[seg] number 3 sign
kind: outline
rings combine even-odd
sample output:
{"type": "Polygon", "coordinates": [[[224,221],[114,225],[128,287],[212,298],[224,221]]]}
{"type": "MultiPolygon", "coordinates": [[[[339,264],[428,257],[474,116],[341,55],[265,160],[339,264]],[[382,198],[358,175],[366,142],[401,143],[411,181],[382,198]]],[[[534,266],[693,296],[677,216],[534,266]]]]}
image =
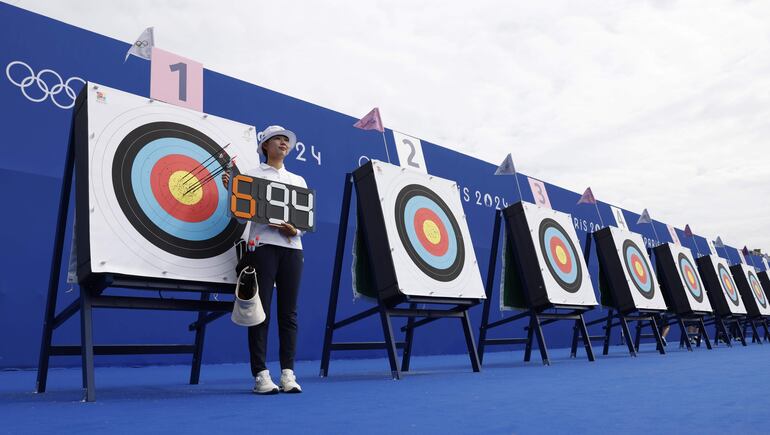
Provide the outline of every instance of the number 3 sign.
{"type": "Polygon", "coordinates": [[[535,204],[542,207],[548,208],[552,208],[550,202],[546,188],[542,181],[527,177],[533,194],[535,204]]]}
{"type": "Polygon", "coordinates": [[[163,50],[153,47],[151,65],[151,82],[150,97],[165,102],[203,112],[203,67],[201,63],[185,58],[163,50]]]}

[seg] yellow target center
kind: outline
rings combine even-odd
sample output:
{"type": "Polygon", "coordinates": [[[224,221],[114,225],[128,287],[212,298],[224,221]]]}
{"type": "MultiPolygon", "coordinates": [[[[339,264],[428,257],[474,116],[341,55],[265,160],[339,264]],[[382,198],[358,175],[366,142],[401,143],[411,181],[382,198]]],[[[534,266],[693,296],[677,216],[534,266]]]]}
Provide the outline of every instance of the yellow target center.
{"type": "Polygon", "coordinates": [[[203,189],[196,189],[188,193],[191,187],[195,185],[197,181],[196,177],[190,175],[190,172],[181,170],[173,173],[169,178],[168,184],[169,190],[175,199],[181,203],[187,205],[193,205],[197,203],[202,199],[203,193],[203,189]]]}
{"type": "Polygon", "coordinates": [[[643,266],[638,262],[636,262],[635,265],[636,274],[641,277],[642,277],[646,274],[645,273],[643,266]]]}
{"type": "Polygon", "coordinates": [[[556,246],[555,251],[557,258],[558,261],[564,266],[567,262],[567,255],[564,249],[560,246],[556,246]]]}
{"type": "Polygon", "coordinates": [[[423,232],[429,242],[435,245],[439,244],[441,241],[441,234],[439,229],[435,222],[431,220],[425,220],[423,223],[423,232]]]}
{"type": "Polygon", "coordinates": [[[696,283],[695,278],[690,270],[687,270],[687,278],[690,284],[693,285],[696,283]]]}

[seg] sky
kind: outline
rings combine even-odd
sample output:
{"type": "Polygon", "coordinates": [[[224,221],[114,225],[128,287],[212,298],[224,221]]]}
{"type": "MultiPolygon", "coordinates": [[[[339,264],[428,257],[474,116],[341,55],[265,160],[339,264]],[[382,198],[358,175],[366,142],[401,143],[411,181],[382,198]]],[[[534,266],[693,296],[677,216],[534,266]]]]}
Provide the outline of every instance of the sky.
{"type": "Polygon", "coordinates": [[[148,26],[155,26],[155,46],[202,62],[206,68],[359,118],[378,105],[386,126],[498,165],[511,152],[518,171],[579,193],[589,185],[598,199],[639,213],[646,207],[653,218],[682,228],[689,223],[695,233],[714,239],[718,234],[729,246],[770,249],[770,160],[770,1],[677,1],[489,1],[457,2],[412,0],[268,1],[100,0],[10,0],[11,4],[130,43],[148,26]]]}

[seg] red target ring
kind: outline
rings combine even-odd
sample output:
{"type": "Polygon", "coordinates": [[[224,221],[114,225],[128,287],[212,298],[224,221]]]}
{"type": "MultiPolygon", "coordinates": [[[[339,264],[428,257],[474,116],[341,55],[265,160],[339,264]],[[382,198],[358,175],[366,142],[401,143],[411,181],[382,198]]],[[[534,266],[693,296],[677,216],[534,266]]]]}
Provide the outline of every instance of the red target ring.
{"type": "Polygon", "coordinates": [[[190,157],[179,154],[171,154],[158,160],[151,170],[151,184],[152,192],[160,206],[173,217],[186,222],[200,222],[209,218],[216,210],[218,202],[218,197],[215,180],[203,184],[200,188],[196,189],[201,180],[206,179],[210,174],[208,170],[200,167],[200,163],[190,157]]]}
{"type": "Polygon", "coordinates": [[[414,228],[418,239],[422,246],[431,254],[437,256],[442,256],[448,251],[448,236],[447,231],[442,221],[436,213],[429,209],[425,208],[419,208],[414,215],[414,228]]]}
{"type": "Polygon", "coordinates": [[[636,277],[642,285],[647,285],[648,276],[646,272],[645,265],[636,253],[631,255],[631,263],[636,277]]]}
{"type": "Polygon", "coordinates": [[[549,248],[554,259],[556,259],[555,264],[564,274],[571,273],[573,265],[571,256],[568,254],[569,250],[561,239],[557,237],[552,237],[549,243],[549,248]]]}

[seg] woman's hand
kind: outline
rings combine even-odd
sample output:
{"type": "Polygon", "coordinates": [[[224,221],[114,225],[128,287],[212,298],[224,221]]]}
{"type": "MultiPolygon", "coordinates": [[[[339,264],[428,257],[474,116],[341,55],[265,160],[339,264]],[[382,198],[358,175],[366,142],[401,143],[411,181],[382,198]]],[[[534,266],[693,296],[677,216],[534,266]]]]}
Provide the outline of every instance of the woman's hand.
{"type": "Polygon", "coordinates": [[[267,224],[270,226],[277,229],[281,234],[287,237],[292,237],[298,235],[298,230],[294,226],[286,222],[281,224],[267,224]]]}

